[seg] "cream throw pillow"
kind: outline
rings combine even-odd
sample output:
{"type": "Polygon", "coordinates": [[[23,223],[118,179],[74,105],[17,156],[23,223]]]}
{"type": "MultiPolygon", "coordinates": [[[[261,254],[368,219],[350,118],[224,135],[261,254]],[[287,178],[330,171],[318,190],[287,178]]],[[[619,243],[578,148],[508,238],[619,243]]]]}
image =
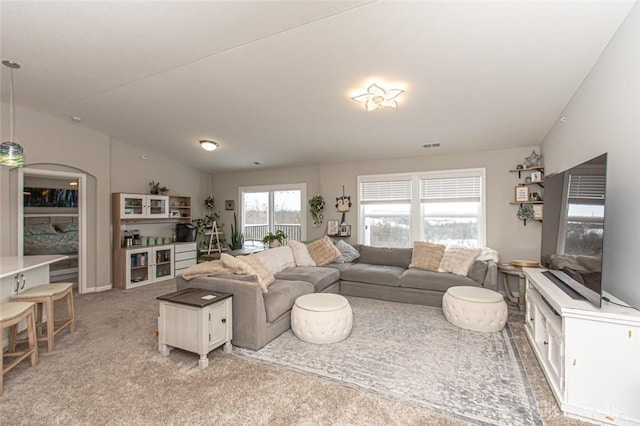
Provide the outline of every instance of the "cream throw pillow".
{"type": "Polygon", "coordinates": [[[282,247],[272,248],[254,254],[262,263],[271,274],[276,274],[288,268],[296,266],[292,250],[289,246],[280,246],[282,247]]]}
{"type": "Polygon", "coordinates": [[[457,275],[466,276],[470,267],[481,252],[481,249],[454,247],[447,247],[441,260],[439,270],[441,272],[450,272],[457,275]]]}
{"type": "Polygon", "coordinates": [[[341,253],[335,246],[328,236],[324,236],[324,237],[307,245],[307,248],[311,257],[315,262],[317,266],[322,266],[330,263],[341,257],[341,253]]]}
{"type": "Polygon", "coordinates": [[[250,255],[246,256],[239,256],[237,259],[241,260],[247,264],[254,270],[258,280],[258,284],[259,284],[263,293],[268,293],[268,286],[272,284],[275,280],[275,277],[268,270],[260,260],[254,255],[250,255]]]}
{"type": "Polygon", "coordinates": [[[411,263],[409,264],[409,268],[416,268],[435,272],[439,269],[441,261],[445,252],[446,246],[422,241],[415,241],[413,249],[411,263]]]}
{"type": "Polygon", "coordinates": [[[298,241],[292,241],[294,240],[288,242],[288,246],[291,248],[295,262],[296,266],[316,266],[316,263],[310,255],[306,245],[298,241]]]}

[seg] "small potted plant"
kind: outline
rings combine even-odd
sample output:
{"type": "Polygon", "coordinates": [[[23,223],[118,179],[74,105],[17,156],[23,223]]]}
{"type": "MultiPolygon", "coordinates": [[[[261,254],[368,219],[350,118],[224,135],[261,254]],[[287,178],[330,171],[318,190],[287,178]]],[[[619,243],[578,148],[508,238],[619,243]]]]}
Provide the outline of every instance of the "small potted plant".
{"type": "Polygon", "coordinates": [[[317,194],[309,200],[310,212],[312,216],[313,220],[313,226],[317,226],[323,222],[323,210],[325,206],[324,196],[317,194]]]}
{"type": "Polygon", "coordinates": [[[262,239],[262,243],[272,248],[277,247],[283,245],[287,238],[286,234],[281,230],[277,230],[275,234],[270,232],[262,239]]]}

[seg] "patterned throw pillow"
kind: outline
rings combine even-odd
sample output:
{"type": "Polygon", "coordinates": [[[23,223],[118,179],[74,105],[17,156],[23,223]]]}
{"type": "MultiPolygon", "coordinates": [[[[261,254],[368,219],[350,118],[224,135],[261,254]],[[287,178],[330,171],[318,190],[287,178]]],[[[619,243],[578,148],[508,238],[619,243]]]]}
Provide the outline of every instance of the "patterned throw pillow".
{"type": "Polygon", "coordinates": [[[324,236],[324,237],[307,245],[308,250],[311,257],[315,262],[317,266],[324,266],[334,261],[340,257],[341,253],[335,246],[328,236],[324,236]]]}
{"type": "Polygon", "coordinates": [[[272,284],[275,280],[275,277],[271,274],[260,260],[254,255],[250,255],[246,256],[241,256],[237,258],[242,261],[247,263],[256,273],[258,279],[258,283],[260,286],[263,293],[268,293],[268,286],[272,284]]]}
{"type": "Polygon", "coordinates": [[[470,267],[481,252],[481,249],[451,247],[447,247],[440,263],[439,272],[450,272],[459,275],[466,276],[470,267]]]}
{"type": "Polygon", "coordinates": [[[292,251],[296,266],[316,266],[316,263],[310,255],[306,245],[298,241],[292,241],[287,242],[292,251]]]}
{"type": "Polygon", "coordinates": [[[414,244],[411,261],[408,268],[416,268],[434,272],[438,271],[443,256],[445,252],[446,246],[422,241],[415,241],[414,244]]]}
{"type": "Polygon", "coordinates": [[[338,240],[335,244],[335,246],[341,253],[341,257],[336,260],[335,263],[350,263],[359,258],[360,256],[360,252],[349,244],[342,240],[338,240]]]}

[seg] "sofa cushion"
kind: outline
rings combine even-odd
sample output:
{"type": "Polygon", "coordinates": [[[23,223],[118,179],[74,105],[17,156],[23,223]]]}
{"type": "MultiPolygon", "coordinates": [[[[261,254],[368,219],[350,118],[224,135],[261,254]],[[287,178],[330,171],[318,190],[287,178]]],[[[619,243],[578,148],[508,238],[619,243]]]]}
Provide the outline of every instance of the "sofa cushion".
{"type": "Polygon", "coordinates": [[[313,284],[316,292],[321,292],[327,287],[340,279],[340,274],[337,269],[324,267],[315,267],[303,266],[299,267],[289,268],[276,274],[276,279],[283,280],[304,281],[313,284]]]}
{"type": "Polygon", "coordinates": [[[341,271],[341,280],[366,283],[387,286],[396,287],[400,286],[400,278],[405,269],[397,266],[364,264],[364,263],[353,263],[352,266],[341,271]]]}
{"type": "Polygon", "coordinates": [[[277,280],[269,287],[269,293],[263,295],[267,322],[272,322],[285,313],[291,310],[297,297],[314,292],[314,286],[310,283],[301,281],[277,280]]]}
{"type": "Polygon", "coordinates": [[[423,241],[415,241],[410,265],[409,268],[417,268],[430,271],[437,271],[446,248],[445,245],[431,243],[423,241]]]}
{"type": "Polygon", "coordinates": [[[400,286],[404,288],[410,288],[437,291],[445,292],[448,288],[456,286],[479,286],[476,282],[467,277],[444,272],[439,272],[427,271],[413,268],[405,271],[400,278],[400,286]]]}
{"type": "Polygon", "coordinates": [[[272,248],[254,254],[273,275],[287,268],[296,266],[291,248],[287,246],[280,246],[282,247],[272,248]]]}
{"type": "Polygon", "coordinates": [[[384,265],[400,267],[406,269],[411,262],[412,253],[412,249],[376,247],[362,245],[360,248],[360,255],[359,262],[374,265],[384,265]]]}
{"type": "Polygon", "coordinates": [[[476,260],[471,266],[468,271],[467,276],[469,278],[481,285],[483,285],[487,274],[488,268],[488,263],[483,261],[476,260]]]}
{"type": "Polygon", "coordinates": [[[316,266],[316,263],[310,255],[307,246],[303,243],[293,240],[288,242],[288,246],[291,248],[296,266],[316,266]]]}
{"type": "Polygon", "coordinates": [[[307,245],[309,253],[315,262],[317,266],[323,266],[328,264],[338,259],[341,255],[340,251],[336,248],[332,241],[326,236],[307,245]]]}
{"type": "Polygon", "coordinates": [[[348,263],[352,262],[360,257],[359,251],[349,244],[342,240],[338,240],[335,244],[336,248],[341,252],[341,256],[334,262],[336,263],[348,263]]]}
{"type": "Polygon", "coordinates": [[[449,272],[466,277],[470,267],[482,250],[477,248],[447,247],[440,263],[439,272],[449,272]]]}

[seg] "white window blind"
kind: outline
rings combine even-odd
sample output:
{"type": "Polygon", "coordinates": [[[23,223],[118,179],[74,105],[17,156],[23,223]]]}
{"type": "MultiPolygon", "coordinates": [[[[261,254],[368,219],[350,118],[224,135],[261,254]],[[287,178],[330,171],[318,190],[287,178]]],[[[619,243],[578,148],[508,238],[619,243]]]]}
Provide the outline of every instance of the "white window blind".
{"type": "Polygon", "coordinates": [[[388,181],[382,181],[362,182],[360,186],[360,202],[377,202],[400,201],[411,202],[411,180],[390,180],[388,181]]]}
{"type": "Polygon", "coordinates": [[[570,202],[574,203],[587,202],[591,204],[595,204],[600,202],[604,202],[605,195],[606,179],[604,175],[573,174],[570,176],[569,191],[569,196],[570,202]]]}
{"type": "Polygon", "coordinates": [[[421,201],[479,201],[481,197],[481,176],[471,176],[467,177],[437,178],[420,179],[420,187],[421,201]]]}

